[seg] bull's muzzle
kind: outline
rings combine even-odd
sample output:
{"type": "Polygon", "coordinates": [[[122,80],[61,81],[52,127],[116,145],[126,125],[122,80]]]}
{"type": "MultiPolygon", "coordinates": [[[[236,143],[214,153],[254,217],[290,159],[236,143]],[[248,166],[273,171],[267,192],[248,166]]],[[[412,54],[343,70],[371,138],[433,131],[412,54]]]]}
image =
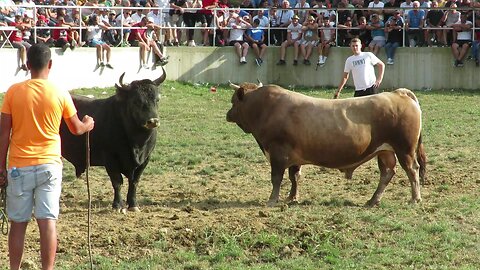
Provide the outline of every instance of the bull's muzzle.
{"type": "Polygon", "coordinates": [[[152,129],[155,128],[159,126],[159,122],[160,122],[158,118],[151,118],[146,122],[147,123],[143,126],[148,129],[152,129]]]}

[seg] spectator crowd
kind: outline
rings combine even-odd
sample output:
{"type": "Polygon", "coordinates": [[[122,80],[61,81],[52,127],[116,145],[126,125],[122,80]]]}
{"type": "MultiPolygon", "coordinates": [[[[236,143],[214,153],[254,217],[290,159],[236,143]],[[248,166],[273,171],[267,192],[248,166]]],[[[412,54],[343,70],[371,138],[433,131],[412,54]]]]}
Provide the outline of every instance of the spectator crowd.
{"type": "Polygon", "coordinates": [[[139,67],[147,69],[151,67],[147,60],[147,53],[152,52],[153,65],[166,65],[169,59],[163,53],[163,46],[232,46],[237,54],[240,65],[247,63],[247,55],[250,49],[254,52],[255,65],[262,66],[265,53],[269,46],[281,46],[277,65],[297,64],[311,65],[312,55],[318,55],[317,67],[326,65],[331,47],[340,46],[347,47],[353,38],[360,38],[363,50],[369,51],[377,55],[383,50],[387,56],[387,65],[395,64],[395,52],[398,47],[420,47],[425,46],[451,47],[454,66],[461,67],[466,59],[472,59],[479,67],[480,21],[480,4],[471,0],[371,0],[240,0],[231,3],[226,0],[0,0],[0,44],[7,42],[19,50],[19,69],[26,70],[25,61],[26,52],[31,44],[43,42],[52,47],[58,47],[64,50],[85,46],[96,47],[96,62],[98,67],[114,68],[110,62],[112,47],[138,47],[140,52],[139,67]],[[293,59],[286,61],[286,52],[289,47],[293,48],[293,59]],[[198,36],[195,43],[195,31],[199,31],[198,36]]]}

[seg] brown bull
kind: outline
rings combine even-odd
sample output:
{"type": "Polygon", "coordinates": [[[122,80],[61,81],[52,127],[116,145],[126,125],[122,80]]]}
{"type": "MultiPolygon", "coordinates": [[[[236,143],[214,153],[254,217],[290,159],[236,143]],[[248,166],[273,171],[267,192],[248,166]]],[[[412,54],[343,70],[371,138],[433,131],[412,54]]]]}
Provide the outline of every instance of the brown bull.
{"type": "Polygon", "coordinates": [[[366,203],[370,207],[379,203],[385,189],[395,173],[397,159],[409,178],[412,194],[411,203],[421,202],[419,176],[424,182],[425,176],[426,157],[421,140],[421,111],[417,98],[409,89],[400,89],[366,97],[332,100],[310,97],[284,89],[275,85],[257,85],[249,83],[239,86],[231,84],[235,92],[232,98],[232,107],[227,114],[227,121],[236,123],[243,131],[253,135],[271,165],[271,178],[273,189],[267,204],[272,205],[279,201],[280,187],[285,170],[289,168],[289,178],[292,183],[288,201],[298,201],[298,183],[301,173],[301,165],[308,164],[340,169],[349,178],[358,166],[377,156],[380,173],[380,181],[376,190],[371,199],[366,203]]]}

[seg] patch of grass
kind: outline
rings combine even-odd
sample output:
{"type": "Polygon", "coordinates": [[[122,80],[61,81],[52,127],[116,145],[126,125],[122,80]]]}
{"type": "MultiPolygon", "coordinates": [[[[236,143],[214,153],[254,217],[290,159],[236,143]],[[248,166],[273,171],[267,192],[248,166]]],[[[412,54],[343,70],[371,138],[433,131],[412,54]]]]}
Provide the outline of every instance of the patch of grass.
{"type": "MultiPolygon", "coordinates": [[[[387,189],[379,207],[363,208],[364,203],[372,196],[380,177],[375,161],[364,164],[355,171],[353,179],[347,180],[336,170],[307,166],[302,167],[303,177],[299,184],[300,204],[279,207],[264,207],[271,190],[269,164],[251,134],[245,134],[234,124],[225,122],[225,116],[230,106],[232,91],[219,85],[216,93],[211,93],[208,86],[167,82],[163,86],[159,111],[160,123],[156,148],[139,183],[137,195],[142,212],[121,214],[110,211],[113,196],[111,184],[104,169],[93,167],[90,172],[94,206],[93,210],[94,254],[97,269],[240,269],[303,269],[477,269],[480,244],[480,199],[478,195],[480,172],[478,161],[480,94],[476,91],[459,91],[441,90],[415,93],[420,101],[423,114],[423,138],[428,158],[427,171],[430,183],[422,187],[423,202],[417,205],[409,205],[410,189],[406,175],[400,167],[387,189]]],[[[89,269],[85,247],[86,208],[87,204],[85,178],[76,179],[73,167],[65,162],[62,201],[62,214],[58,223],[61,251],[57,258],[57,269],[89,269]]],[[[38,231],[32,223],[29,227],[25,259],[38,258],[38,231]]],[[[314,97],[331,98],[334,89],[297,88],[294,90],[314,97]]],[[[105,96],[112,94],[114,89],[77,89],[77,93],[105,96]]],[[[285,174],[281,190],[282,199],[288,195],[290,182],[285,174]]],[[[7,258],[5,241],[0,241],[0,258],[7,258]]],[[[7,260],[0,260],[0,268],[6,268],[7,260]]],[[[127,189],[125,184],[121,195],[125,198],[127,189]]],[[[350,90],[344,96],[352,96],[350,90]]]]}

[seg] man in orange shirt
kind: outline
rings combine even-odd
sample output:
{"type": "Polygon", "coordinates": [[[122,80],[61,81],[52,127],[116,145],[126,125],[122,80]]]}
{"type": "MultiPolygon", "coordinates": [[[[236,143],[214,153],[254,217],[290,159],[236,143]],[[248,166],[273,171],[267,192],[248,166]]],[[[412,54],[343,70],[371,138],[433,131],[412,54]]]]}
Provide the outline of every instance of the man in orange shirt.
{"type": "Polygon", "coordinates": [[[56,219],[58,219],[62,174],[61,147],[59,129],[62,117],[73,134],[80,135],[93,129],[95,123],[91,117],[86,116],[80,122],[70,94],[66,91],[60,91],[52,83],[48,81],[48,77],[52,63],[51,58],[51,51],[47,45],[41,43],[32,46],[27,53],[27,65],[31,72],[31,79],[12,85],[6,93],[1,111],[0,126],[0,186],[7,185],[7,210],[11,226],[8,242],[9,247],[10,269],[19,269],[22,260],[26,228],[33,211],[40,231],[40,242],[42,269],[53,269],[57,245],[56,219]],[[8,167],[7,171],[7,155],[8,149],[8,167]]]}

